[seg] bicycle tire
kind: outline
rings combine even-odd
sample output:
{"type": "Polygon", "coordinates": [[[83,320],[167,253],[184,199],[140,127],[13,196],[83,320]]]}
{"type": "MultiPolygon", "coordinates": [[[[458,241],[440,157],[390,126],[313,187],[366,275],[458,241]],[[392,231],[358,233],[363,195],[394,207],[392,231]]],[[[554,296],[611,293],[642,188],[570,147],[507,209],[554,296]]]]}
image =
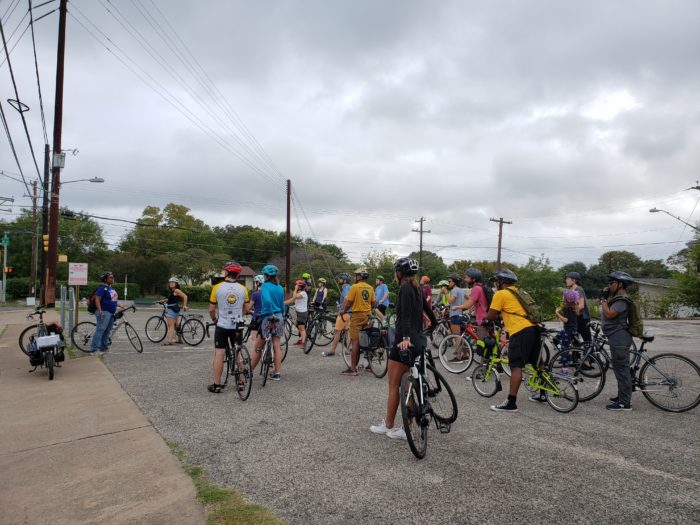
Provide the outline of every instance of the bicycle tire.
{"type": "Polygon", "coordinates": [[[281,363],[282,361],[283,363],[286,358],[288,353],[289,343],[281,338],[280,339],[280,347],[282,355],[281,358],[281,363]]]}
{"type": "Polygon", "coordinates": [[[556,347],[549,337],[541,336],[540,349],[540,353],[538,359],[538,367],[541,365],[547,366],[550,360],[552,354],[556,352],[556,347]]]}
{"type": "Polygon", "coordinates": [[[271,340],[266,343],[263,353],[261,361],[262,387],[265,386],[269,375],[270,367],[272,363],[273,344],[271,340]]]}
{"type": "Polygon", "coordinates": [[[33,335],[34,339],[39,338],[38,330],[39,324],[35,324],[29,326],[22,331],[19,337],[19,345],[21,350],[25,355],[29,355],[28,349],[30,340],[33,335]]]}
{"type": "Polygon", "coordinates": [[[348,368],[352,368],[352,351],[351,344],[348,344],[347,334],[343,335],[345,336],[341,336],[341,339],[339,343],[339,349],[345,363],[348,368]]]}
{"type": "Polygon", "coordinates": [[[329,319],[324,317],[320,320],[317,320],[316,325],[317,327],[316,332],[315,345],[320,347],[324,347],[328,345],[332,342],[334,334],[334,323],[329,319]]]}
{"type": "Polygon", "coordinates": [[[45,365],[46,365],[48,373],[48,379],[53,381],[54,377],[54,359],[53,348],[52,350],[44,352],[45,365]]]}
{"type": "Polygon", "coordinates": [[[124,327],[129,341],[134,349],[139,353],[143,353],[143,346],[140,338],[137,332],[133,326],[129,322],[125,322],[124,327]]]}
{"type": "Polygon", "coordinates": [[[233,373],[236,383],[237,390],[239,397],[242,401],[246,401],[249,397],[252,385],[252,378],[251,361],[249,353],[245,345],[240,345],[235,353],[235,354],[238,359],[234,358],[233,369],[233,373]]]}
{"type": "MultiPolygon", "coordinates": [[[[547,402],[551,408],[560,413],[569,413],[577,407],[579,400],[579,395],[574,382],[567,377],[560,377],[555,373],[549,376],[549,382],[553,383],[558,389],[557,393],[550,392],[549,390],[545,390],[545,395],[547,402]]],[[[542,382],[547,382],[545,378],[541,378],[542,382]]]]}
{"type": "Polygon", "coordinates": [[[71,333],[71,342],[74,347],[85,353],[92,353],[91,342],[97,324],[91,321],[84,321],[75,325],[71,333]]]}
{"type": "Polygon", "coordinates": [[[386,374],[388,370],[388,358],[389,350],[381,345],[380,347],[371,351],[368,359],[371,371],[374,376],[379,379],[383,378],[386,374]]]}
{"type": "Polygon", "coordinates": [[[480,365],[474,369],[471,378],[471,383],[475,390],[480,396],[488,398],[492,397],[498,392],[498,380],[496,374],[493,370],[489,375],[487,365],[480,365]]]}
{"type": "Polygon", "coordinates": [[[308,355],[314,345],[317,336],[316,329],[316,324],[312,323],[308,328],[307,326],[306,334],[306,338],[304,346],[302,348],[303,354],[308,355]]]}
{"type": "Polygon", "coordinates": [[[443,422],[450,424],[457,420],[458,412],[457,401],[451,388],[443,376],[430,364],[426,364],[426,370],[425,379],[428,386],[428,390],[427,394],[429,399],[433,415],[437,419],[443,422]]]}
{"type": "Polygon", "coordinates": [[[437,328],[430,334],[430,342],[433,348],[437,350],[439,347],[443,339],[447,336],[451,334],[444,323],[439,323],[437,328]]]}
{"type": "Polygon", "coordinates": [[[416,458],[421,459],[425,457],[427,450],[427,436],[429,421],[426,422],[425,408],[420,401],[419,385],[417,380],[413,378],[410,372],[406,372],[401,379],[400,388],[400,403],[404,430],[410,449],[416,458]]]}
{"type": "Polygon", "coordinates": [[[665,411],[679,413],[693,409],[700,404],[700,369],[695,362],[681,355],[670,353],[655,355],[642,366],[639,375],[639,388],[646,399],[653,405],[665,411]],[[648,386],[658,386],[662,388],[649,390],[648,386]],[[687,396],[679,397],[686,393],[687,396]],[[678,403],[672,402],[679,399],[678,403]]]}
{"type": "Polygon", "coordinates": [[[579,347],[572,347],[561,350],[553,355],[547,367],[549,373],[568,377],[575,381],[580,402],[585,402],[595,398],[601,393],[606,383],[606,371],[603,365],[595,354],[591,352],[586,355],[588,351],[579,347]],[[587,369],[587,362],[591,368],[587,369]]]}
{"type": "Polygon", "coordinates": [[[438,351],[439,360],[444,368],[450,373],[459,374],[466,372],[472,364],[474,353],[470,341],[461,335],[452,334],[445,337],[440,344],[438,351]],[[454,349],[457,348],[456,341],[461,341],[461,345],[459,351],[461,355],[458,358],[454,349]]]}
{"type": "Polygon", "coordinates": [[[232,363],[231,357],[232,351],[228,349],[225,349],[224,359],[222,371],[222,376],[218,382],[222,387],[226,387],[228,382],[228,378],[232,371],[232,367],[231,363],[232,363]]]}
{"type": "Polygon", "coordinates": [[[201,320],[194,318],[190,318],[182,323],[179,330],[185,343],[191,346],[198,346],[204,340],[205,334],[205,328],[204,324],[201,320]]]}
{"type": "Polygon", "coordinates": [[[153,316],[148,319],[145,325],[145,332],[148,339],[154,343],[158,343],[164,340],[167,334],[167,324],[162,315],[160,316],[153,316]]]}

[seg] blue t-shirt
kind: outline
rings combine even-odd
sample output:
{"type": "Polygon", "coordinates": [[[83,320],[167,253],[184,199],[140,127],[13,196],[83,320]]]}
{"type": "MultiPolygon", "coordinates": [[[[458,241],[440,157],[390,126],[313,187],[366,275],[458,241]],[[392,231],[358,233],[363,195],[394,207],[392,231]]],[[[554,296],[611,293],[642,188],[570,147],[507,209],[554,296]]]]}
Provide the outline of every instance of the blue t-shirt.
{"type": "Polygon", "coordinates": [[[262,292],[258,289],[252,293],[250,298],[252,302],[253,306],[253,319],[258,320],[261,315],[262,305],[262,292]]]}
{"type": "MultiPolygon", "coordinates": [[[[113,314],[116,312],[118,300],[118,294],[111,286],[102,284],[98,286],[96,293],[96,297],[100,297],[100,306],[103,311],[109,312],[113,314]]],[[[97,313],[99,316],[99,311],[97,313]]]]}
{"type": "Polygon", "coordinates": [[[274,314],[282,314],[285,308],[284,301],[284,290],[281,285],[270,282],[264,282],[260,288],[261,294],[261,315],[264,316],[274,314]]]}
{"type": "Polygon", "coordinates": [[[390,302],[389,299],[389,293],[388,286],[383,283],[375,288],[375,297],[378,301],[377,306],[381,305],[388,306],[390,302]],[[386,298],[379,303],[379,299],[384,296],[386,294],[386,298]]]}
{"type": "MultiPolygon", "coordinates": [[[[341,291],[338,305],[339,309],[341,308],[350,290],[350,284],[346,283],[342,287],[341,291]]],[[[351,310],[352,309],[347,310],[350,312],[351,310]]]]}

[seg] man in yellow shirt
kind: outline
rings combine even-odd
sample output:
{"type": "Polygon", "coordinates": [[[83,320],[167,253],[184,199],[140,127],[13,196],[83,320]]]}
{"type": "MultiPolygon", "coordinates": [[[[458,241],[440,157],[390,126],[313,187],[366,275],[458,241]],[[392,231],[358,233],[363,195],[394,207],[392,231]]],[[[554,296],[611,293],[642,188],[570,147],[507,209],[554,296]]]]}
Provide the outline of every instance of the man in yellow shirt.
{"type": "Polygon", "coordinates": [[[522,381],[522,369],[528,362],[536,367],[539,356],[540,346],[540,336],[538,327],[527,319],[527,313],[516,296],[517,284],[518,279],[512,271],[507,269],[500,269],[495,276],[495,282],[498,290],[493,296],[489,310],[486,316],[486,320],[496,320],[500,314],[509,336],[508,354],[511,373],[508,398],[500,404],[490,406],[491,410],[499,412],[517,412],[517,394],[522,381]]]}
{"type": "Polygon", "coordinates": [[[369,318],[372,310],[375,306],[375,297],[373,288],[365,281],[369,278],[369,274],[365,268],[358,268],[355,272],[355,284],[351,286],[347,295],[339,312],[341,316],[349,310],[352,311],[350,322],[349,334],[351,342],[352,352],[352,366],[341,372],[344,375],[356,376],[359,357],[360,346],[359,341],[359,332],[368,326],[369,318]]]}

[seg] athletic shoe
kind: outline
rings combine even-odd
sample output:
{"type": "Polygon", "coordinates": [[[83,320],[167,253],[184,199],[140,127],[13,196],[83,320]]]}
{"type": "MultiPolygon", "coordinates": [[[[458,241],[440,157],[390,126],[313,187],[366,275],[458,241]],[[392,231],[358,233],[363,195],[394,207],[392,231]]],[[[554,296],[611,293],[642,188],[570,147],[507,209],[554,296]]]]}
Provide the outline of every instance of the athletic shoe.
{"type": "Polygon", "coordinates": [[[401,427],[396,427],[392,429],[387,431],[386,434],[389,438],[394,439],[406,440],[407,438],[403,428],[401,427]]]}
{"type": "Polygon", "coordinates": [[[335,352],[327,352],[325,351],[321,353],[321,356],[326,357],[332,357],[336,355],[335,352]]]}
{"type": "Polygon", "coordinates": [[[613,402],[607,405],[605,409],[616,411],[630,411],[632,410],[631,405],[625,405],[617,401],[618,402],[613,402]]]}
{"type": "Polygon", "coordinates": [[[280,381],[281,379],[281,374],[279,373],[273,373],[270,377],[271,380],[276,381],[280,381]]]}
{"type": "Polygon", "coordinates": [[[620,400],[619,399],[618,396],[614,396],[616,397],[611,397],[610,396],[609,401],[616,403],[620,400]]]}
{"type": "Polygon", "coordinates": [[[518,411],[516,403],[510,403],[508,399],[507,399],[498,405],[494,405],[490,406],[490,409],[497,412],[504,412],[509,413],[507,412],[513,413],[518,411]]]}
{"type": "Polygon", "coordinates": [[[535,394],[527,398],[529,401],[541,403],[546,403],[546,397],[543,395],[539,394],[535,394]]]}
{"type": "Polygon", "coordinates": [[[370,430],[372,433],[381,434],[387,434],[387,433],[390,429],[386,427],[384,419],[383,419],[376,424],[370,426],[370,430]]]}

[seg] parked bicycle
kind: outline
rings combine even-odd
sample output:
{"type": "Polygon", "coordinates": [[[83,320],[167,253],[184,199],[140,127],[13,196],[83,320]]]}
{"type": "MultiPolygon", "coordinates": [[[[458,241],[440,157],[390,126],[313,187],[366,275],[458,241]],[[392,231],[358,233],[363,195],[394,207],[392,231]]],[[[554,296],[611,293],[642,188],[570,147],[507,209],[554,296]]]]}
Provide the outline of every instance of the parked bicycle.
{"type": "MultiPolygon", "coordinates": [[[[203,316],[200,314],[184,314],[180,313],[177,317],[176,322],[176,334],[183,339],[185,343],[191,346],[197,346],[202,342],[205,336],[206,329],[202,320],[203,316]]],[[[162,306],[163,310],[160,315],[150,317],[146,322],[145,329],[146,336],[152,343],[158,343],[164,340],[167,335],[167,323],[165,314],[167,306],[162,301],[157,303],[162,306]]]]}
{"type": "Polygon", "coordinates": [[[327,346],[333,340],[335,317],[330,316],[326,313],[326,309],[322,306],[318,306],[313,309],[307,321],[307,340],[304,349],[304,353],[308,354],[314,346],[327,346]]]}
{"type": "MultiPolygon", "coordinates": [[[[110,333],[109,340],[111,345],[118,330],[123,326],[128,339],[133,348],[139,353],[143,352],[143,346],[140,338],[135,328],[128,321],[125,315],[129,310],[136,312],[135,306],[132,306],[119,310],[114,314],[115,320],[110,333]]],[[[71,339],[73,346],[86,353],[92,353],[91,342],[96,326],[95,322],[91,321],[83,321],[76,325],[71,333],[71,339]]]]}
{"type": "Polygon", "coordinates": [[[48,374],[48,380],[54,380],[54,368],[61,367],[60,363],[64,361],[65,357],[64,351],[65,343],[59,334],[43,335],[35,339],[32,335],[28,344],[28,353],[30,360],[30,365],[34,367],[30,372],[34,372],[39,366],[46,367],[48,374]]]}
{"type": "MultiPolygon", "coordinates": [[[[270,374],[270,369],[274,363],[274,355],[273,334],[279,320],[276,316],[271,316],[268,318],[269,326],[269,332],[268,336],[264,338],[264,342],[260,364],[260,373],[262,376],[262,387],[264,387],[270,374]]],[[[284,347],[282,361],[286,355],[287,344],[280,340],[280,344],[284,347]]]]}
{"type": "MultiPolygon", "coordinates": [[[[218,384],[224,387],[227,385],[229,377],[233,376],[237,389],[238,395],[242,401],[246,401],[249,397],[252,385],[252,373],[250,356],[248,351],[242,340],[242,331],[243,323],[240,323],[238,336],[232,349],[227,339],[226,343],[223,372],[218,384]]],[[[214,321],[213,323],[207,323],[205,328],[207,337],[210,336],[209,327],[217,325],[214,321]]]]}
{"type": "Polygon", "coordinates": [[[21,350],[25,355],[29,355],[29,343],[32,338],[36,339],[43,336],[55,334],[60,336],[61,341],[64,341],[63,329],[60,323],[57,322],[45,323],[43,317],[46,312],[43,306],[38,306],[34,311],[27,316],[27,320],[34,320],[37,315],[39,318],[39,322],[29,326],[22,331],[19,337],[19,345],[21,350]]]}
{"type": "MultiPolygon", "coordinates": [[[[390,347],[389,334],[389,328],[379,328],[379,320],[374,316],[370,321],[371,325],[365,329],[359,332],[360,351],[358,362],[365,358],[366,363],[364,367],[372,372],[375,377],[382,378],[386,375],[388,368],[388,356],[390,347]]],[[[339,342],[340,350],[347,367],[353,369],[352,362],[352,349],[348,337],[347,331],[344,331],[339,342]]]]}

